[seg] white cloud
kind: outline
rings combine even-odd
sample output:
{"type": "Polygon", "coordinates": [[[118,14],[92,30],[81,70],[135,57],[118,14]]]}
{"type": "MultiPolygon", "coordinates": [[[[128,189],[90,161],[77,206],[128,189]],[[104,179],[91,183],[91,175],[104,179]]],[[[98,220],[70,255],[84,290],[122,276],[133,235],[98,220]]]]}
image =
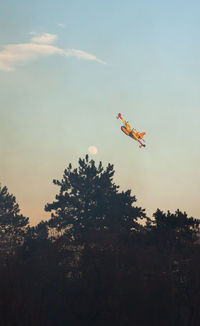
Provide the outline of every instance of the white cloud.
{"type": "Polygon", "coordinates": [[[51,44],[57,39],[57,35],[53,34],[45,33],[40,36],[33,37],[31,40],[33,43],[50,44],[51,44]]]}
{"type": "Polygon", "coordinates": [[[32,38],[30,43],[14,44],[8,44],[3,47],[3,50],[0,51],[0,70],[7,71],[11,71],[15,69],[17,65],[24,64],[34,60],[44,57],[52,55],[56,55],[73,56],[77,58],[86,60],[91,61],[95,61],[102,64],[105,64],[105,62],[99,59],[94,55],[83,51],[82,50],[70,49],[65,50],[50,44],[56,40],[57,36],[53,34],[46,33],[40,36],[32,38]]]}
{"type": "Polygon", "coordinates": [[[83,51],[82,50],[70,49],[68,50],[66,50],[65,53],[67,56],[74,56],[80,59],[86,59],[84,60],[94,61],[98,62],[102,64],[106,64],[103,60],[99,59],[94,55],[83,51]]]}
{"type": "Polygon", "coordinates": [[[23,64],[40,58],[41,57],[58,54],[65,54],[64,50],[61,49],[51,45],[41,44],[28,43],[26,44],[12,44],[4,46],[4,48],[0,53],[0,70],[9,71],[14,70],[17,64],[23,64]]]}

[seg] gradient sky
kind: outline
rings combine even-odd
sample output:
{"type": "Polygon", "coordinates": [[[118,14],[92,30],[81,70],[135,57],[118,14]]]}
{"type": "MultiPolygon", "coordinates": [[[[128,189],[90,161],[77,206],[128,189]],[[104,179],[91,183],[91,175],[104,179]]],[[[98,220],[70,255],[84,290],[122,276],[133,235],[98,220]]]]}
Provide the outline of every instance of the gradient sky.
{"type": "Polygon", "coordinates": [[[98,148],[98,154],[91,156],[97,163],[101,160],[105,168],[108,162],[115,165],[115,181],[123,190],[132,189],[132,194],[136,195],[138,205],[146,209],[149,216],[158,209],[174,211],[178,208],[193,217],[200,218],[199,194],[200,190],[200,132],[199,128],[200,114],[200,18],[200,1],[120,0],[55,0],[15,1],[8,0],[0,3],[0,132],[0,183],[8,187],[8,191],[15,195],[23,214],[30,217],[30,222],[34,224],[51,216],[44,212],[45,203],[53,201],[59,189],[52,183],[52,179],[61,179],[65,168],[71,162],[75,169],[78,159],[88,153],[88,147],[92,145],[98,148]],[[120,111],[133,127],[146,132],[146,149],[139,149],[137,143],[123,134],[120,129],[121,123],[115,117],[120,111]]]}

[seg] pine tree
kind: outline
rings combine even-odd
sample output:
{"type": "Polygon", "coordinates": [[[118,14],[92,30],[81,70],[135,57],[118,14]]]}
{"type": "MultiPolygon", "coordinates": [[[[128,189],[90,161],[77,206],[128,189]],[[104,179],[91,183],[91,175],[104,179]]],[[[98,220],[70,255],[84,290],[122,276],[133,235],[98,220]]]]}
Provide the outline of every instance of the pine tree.
{"type": "Polygon", "coordinates": [[[16,203],[16,199],[13,195],[8,193],[8,190],[6,186],[2,187],[0,185],[0,238],[1,252],[6,256],[15,250],[17,246],[21,244],[23,241],[29,221],[29,219],[21,214],[20,213],[19,205],[16,203]]]}
{"type": "Polygon", "coordinates": [[[45,210],[53,212],[49,221],[49,226],[55,228],[59,231],[64,230],[74,237],[81,233],[95,231],[100,231],[131,232],[140,226],[136,219],[145,217],[144,210],[139,207],[134,207],[133,204],[136,200],[135,196],[131,196],[131,190],[119,192],[119,187],[113,182],[114,168],[110,163],[104,170],[101,161],[97,168],[93,160],[89,161],[88,154],[85,159],[79,159],[79,168],[72,169],[71,163],[65,171],[62,180],[53,180],[54,184],[60,187],[59,193],[56,197],[56,201],[49,203],[45,206],[45,210]]]}

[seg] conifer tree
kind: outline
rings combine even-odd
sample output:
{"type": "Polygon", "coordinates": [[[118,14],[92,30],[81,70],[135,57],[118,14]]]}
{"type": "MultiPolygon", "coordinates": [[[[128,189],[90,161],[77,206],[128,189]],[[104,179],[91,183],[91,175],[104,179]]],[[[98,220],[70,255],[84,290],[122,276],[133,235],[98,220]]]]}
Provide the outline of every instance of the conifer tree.
{"type": "Polygon", "coordinates": [[[19,205],[16,203],[16,199],[13,195],[8,193],[8,190],[6,186],[2,187],[0,186],[0,237],[1,253],[4,253],[5,255],[9,254],[14,251],[17,246],[22,243],[24,238],[29,221],[29,219],[21,214],[20,213],[19,205]]]}
{"type": "Polygon", "coordinates": [[[54,184],[60,187],[59,193],[56,197],[56,201],[49,203],[45,206],[45,210],[52,212],[51,218],[49,221],[49,227],[55,227],[58,231],[65,230],[75,238],[78,234],[90,231],[100,231],[131,232],[139,227],[137,219],[145,217],[144,210],[139,207],[134,207],[133,204],[136,200],[135,196],[131,196],[131,190],[119,191],[119,187],[113,182],[114,168],[110,163],[104,170],[101,161],[96,168],[94,160],[89,160],[88,154],[84,159],[79,158],[79,167],[74,169],[71,164],[64,170],[64,174],[62,180],[53,180],[54,184]]]}
{"type": "Polygon", "coordinates": [[[160,246],[166,249],[171,250],[171,248],[178,249],[187,247],[192,245],[197,239],[199,231],[199,221],[192,217],[188,217],[186,212],[182,212],[178,209],[174,214],[169,211],[166,213],[158,209],[153,215],[155,219],[152,224],[151,229],[154,235],[156,240],[160,246]]]}

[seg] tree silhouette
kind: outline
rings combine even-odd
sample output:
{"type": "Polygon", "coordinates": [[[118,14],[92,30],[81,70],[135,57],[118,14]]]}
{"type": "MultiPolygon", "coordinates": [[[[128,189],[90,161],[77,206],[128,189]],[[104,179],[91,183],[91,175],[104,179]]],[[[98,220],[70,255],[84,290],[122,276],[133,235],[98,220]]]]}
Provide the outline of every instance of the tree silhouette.
{"type": "Polygon", "coordinates": [[[0,325],[31,325],[54,325],[61,326],[66,324],[94,326],[119,326],[124,325],[153,326],[198,326],[200,319],[199,301],[200,297],[200,247],[198,241],[199,221],[178,210],[174,213],[169,212],[165,213],[158,209],[154,215],[154,220],[148,219],[145,227],[141,227],[139,220],[146,217],[145,212],[142,208],[133,206],[136,201],[130,190],[121,192],[113,180],[115,170],[110,163],[104,170],[101,161],[98,166],[87,156],[83,159],[79,159],[79,166],[74,170],[70,163],[61,181],[53,181],[59,188],[59,192],[54,202],[46,205],[44,210],[52,212],[50,220],[32,227],[28,226],[28,219],[21,215],[14,196],[9,194],[6,187],[0,188],[0,237],[1,253],[12,253],[5,263],[0,263],[0,325]]]}
{"type": "Polygon", "coordinates": [[[88,154],[85,159],[79,159],[79,168],[73,169],[71,164],[64,170],[64,174],[62,180],[53,180],[54,184],[60,187],[59,193],[56,197],[56,201],[49,203],[45,206],[45,211],[53,211],[49,224],[50,227],[54,227],[59,231],[64,230],[74,238],[82,233],[93,231],[131,232],[139,227],[137,219],[145,217],[145,211],[139,207],[134,207],[133,204],[136,200],[135,196],[131,196],[131,190],[119,192],[119,187],[113,182],[114,168],[110,163],[104,170],[101,161],[97,168],[93,160],[89,161],[88,154]]]}
{"type": "Polygon", "coordinates": [[[189,219],[185,211],[183,214],[179,209],[174,213],[169,212],[165,213],[158,209],[153,215],[155,219],[152,224],[151,229],[154,235],[155,239],[161,248],[166,248],[164,249],[171,251],[173,247],[173,249],[186,249],[186,247],[191,246],[197,239],[198,234],[199,230],[199,221],[191,217],[189,219]]]}
{"type": "Polygon", "coordinates": [[[5,256],[9,254],[14,251],[17,246],[23,241],[28,223],[29,223],[29,219],[21,214],[20,213],[19,205],[16,203],[16,199],[13,195],[8,193],[8,190],[6,186],[2,187],[0,185],[0,239],[1,251],[5,256]]]}

